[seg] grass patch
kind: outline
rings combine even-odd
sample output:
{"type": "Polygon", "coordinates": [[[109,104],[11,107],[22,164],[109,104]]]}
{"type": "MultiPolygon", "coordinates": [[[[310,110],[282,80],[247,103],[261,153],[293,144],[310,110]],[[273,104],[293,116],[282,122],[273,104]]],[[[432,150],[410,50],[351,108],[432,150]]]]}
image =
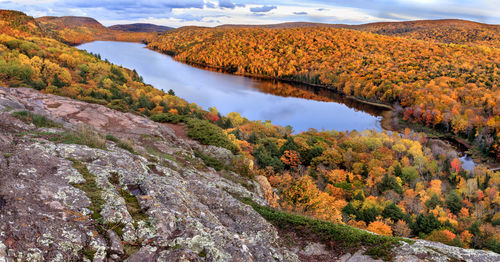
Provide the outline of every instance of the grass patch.
{"type": "Polygon", "coordinates": [[[392,248],[400,244],[400,241],[412,242],[411,241],[395,237],[383,236],[369,233],[365,231],[346,225],[332,223],[280,211],[275,210],[269,207],[262,206],[247,198],[242,198],[242,202],[249,205],[263,217],[276,226],[283,229],[299,231],[301,235],[305,234],[309,235],[314,234],[326,243],[334,242],[337,246],[341,246],[347,248],[359,248],[359,246],[365,246],[369,248],[365,254],[377,259],[391,260],[392,256],[391,252],[392,248]]]}
{"type": "Polygon", "coordinates": [[[125,224],[120,222],[113,222],[115,223],[110,223],[106,224],[106,227],[111,230],[115,232],[120,238],[123,238],[123,231],[125,227],[125,224]]]}
{"type": "Polygon", "coordinates": [[[101,149],[106,150],[106,143],[104,139],[98,134],[94,131],[87,127],[83,127],[75,131],[68,131],[58,134],[53,134],[47,138],[51,141],[56,143],[73,144],[85,145],[89,147],[101,149]]]}
{"type": "Polygon", "coordinates": [[[133,154],[137,154],[136,153],[131,143],[132,142],[126,141],[120,140],[120,139],[112,135],[108,134],[105,138],[110,141],[114,142],[119,147],[128,151],[133,154]]]}
{"type": "Polygon", "coordinates": [[[27,111],[20,111],[12,113],[12,117],[13,116],[26,123],[32,123],[37,127],[41,128],[42,127],[50,128],[55,127],[61,127],[61,125],[51,120],[44,116],[35,114],[31,112],[27,111]]]}

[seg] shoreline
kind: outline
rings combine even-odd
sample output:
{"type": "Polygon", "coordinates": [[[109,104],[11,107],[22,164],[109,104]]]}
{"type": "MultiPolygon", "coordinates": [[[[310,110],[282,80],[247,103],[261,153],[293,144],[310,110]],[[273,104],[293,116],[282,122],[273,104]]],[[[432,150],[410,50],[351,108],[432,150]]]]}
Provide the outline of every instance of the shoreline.
{"type": "Polygon", "coordinates": [[[183,61],[175,59],[175,54],[171,52],[164,52],[155,48],[149,47],[146,43],[146,48],[151,50],[157,52],[167,55],[171,57],[176,61],[199,68],[218,72],[228,74],[252,78],[260,80],[277,81],[285,83],[307,86],[308,87],[325,89],[345,98],[350,99],[357,102],[375,107],[383,111],[380,115],[383,117],[385,111],[393,111],[393,107],[388,104],[382,103],[380,102],[364,100],[364,99],[349,95],[344,94],[344,93],[337,90],[331,88],[327,85],[317,84],[310,83],[302,81],[284,78],[268,76],[246,73],[240,73],[236,71],[221,67],[213,66],[201,63],[194,62],[190,61],[183,61]]]}
{"type": "MultiPolygon", "coordinates": [[[[378,115],[382,118],[380,123],[383,130],[390,131],[401,132],[402,129],[407,127],[416,132],[423,132],[430,138],[438,139],[449,143],[458,153],[467,154],[471,156],[476,164],[482,164],[491,170],[495,170],[500,169],[500,164],[494,159],[488,156],[484,156],[477,151],[473,145],[454,134],[441,132],[432,128],[404,122],[399,117],[394,115],[394,110],[392,106],[382,103],[373,101],[369,101],[356,97],[345,94],[326,85],[316,84],[309,83],[297,80],[275,77],[244,73],[240,73],[236,70],[227,68],[207,65],[208,64],[179,60],[175,59],[175,53],[171,52],[162,51],[156,48],[149,47],[147,41],[144,41],[145,47],[153,51],[169,56],[176,61],[202,69],[228,74],[252,78],[260,80],[277,81],[285,83],[306,86],[304,87],[318,88],[330,91],[344,98],[366,105],[371,106],[381,111],[378,115]],[[396,116],[398,119],[397,128],[392,123],[396,116]]],[[[117,41],[120,42],[131,42],[129,41],[117,41]]],[[[108,40],[99,40],[102,41],[110,41],[108,40]]]]}

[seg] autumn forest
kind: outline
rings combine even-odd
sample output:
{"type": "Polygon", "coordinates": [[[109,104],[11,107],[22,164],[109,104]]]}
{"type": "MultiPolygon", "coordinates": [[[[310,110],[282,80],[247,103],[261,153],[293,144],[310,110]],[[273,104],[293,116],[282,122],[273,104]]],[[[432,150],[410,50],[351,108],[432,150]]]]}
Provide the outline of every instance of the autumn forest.
{"type": "MultiPolygon", "coordinates": [[[[181,126],[187,129],[187,136],[203,143],[229,149],[235,156],[230,166],[203,155],[204,162],[219,172],[234,171],[249,180],[265,177],[274,190],[266,197],[273,208],[331,222],[349,225],[383,235],[426,239],[455,246],[491,250],[500,254],[500,172],[480,163],[471,171],[464,169],[456,151],[449,143],[441,139],[446,136],[467,144],[472,152],[487,163],[495,165],[500,161],[500,60],[499,27],[459,21],[449,21],[413,23],[383,23],[343,28],[322,25],[274,28],[254,27],[222,27],[216,28],[186,27],[163,32],[127,32],[105,28],[96,21],[81,18],[31,17],[20,12],[0,10],[0,85],[11,87],[30,87],[44,92],[104,105],[113,109],[145,116],[158,122],[181,126]],[[343,96],[392,108],[395,125],[392,129],[380,132],[370,130],[360,131],[310,130],[299,133],[267,121],[251,121],[238,113],[220,114],[216,108],[204,109],[177,96],[174,90],[160,90],[145,83],[137,71],[112,64],[98,55],[75,49],[72,45],[95,40],[145,42],[149,48],[172,56],[178,61],[235,74],[306,84],[335,91],[343,96]]],[[[312,100],[331,101],[327,98],[304,92],[312,100]]]]}

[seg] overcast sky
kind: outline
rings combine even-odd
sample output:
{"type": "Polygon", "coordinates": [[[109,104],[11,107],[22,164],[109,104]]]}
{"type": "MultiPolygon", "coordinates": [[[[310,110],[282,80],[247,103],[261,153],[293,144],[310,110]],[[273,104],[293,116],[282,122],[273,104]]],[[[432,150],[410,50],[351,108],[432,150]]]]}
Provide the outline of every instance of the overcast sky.
{"type": "Polygon", "coordinates": [[[264,24],[297,21],[356,24],[383,21],[396,21],[422,19],[458,18],[493,24],[500,24],[500,0],[314,0],[310,1],[294,0],[273,1],[259,0],[6,0],[0,0],[0,9],[13,9],[22,11],[32,16],[36,17],[49,15],[54,16],[61,16],[68,15],[93,17],[108,26],[113,24],[145,22],[177,27],[187,25],[213,26],[223,24],[264,24]]]}

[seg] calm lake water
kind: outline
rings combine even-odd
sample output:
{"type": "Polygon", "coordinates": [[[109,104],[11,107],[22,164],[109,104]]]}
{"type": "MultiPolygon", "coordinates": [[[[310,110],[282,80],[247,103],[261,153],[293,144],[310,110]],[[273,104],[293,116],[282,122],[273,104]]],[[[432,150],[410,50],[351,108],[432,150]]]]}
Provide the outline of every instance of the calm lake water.
{"type": "Polygon", "coordinates": [[[290,124],[296,132],[304,131],[310,128],[341,131],[350,130],[364,130],[369,129],[382,130],[380,122],[382,110],[374,107],[341,97],[332,92],[278,82],[254,79],[211,71],[198,68],[178,62],[169,56],[147,49],[144,44],[135,43],[99,41],[78,46],[78,48],[101,55],[102,59],[107,59],[112,63],[136,70],[143,77],[144,82],[166,91],[173,89],[177,96],[197,104],[205,109],[215,106],[222,115],[232,112],[237,112],[251,120],[271,120],[273,124],[285,126],[290,124]]]}

